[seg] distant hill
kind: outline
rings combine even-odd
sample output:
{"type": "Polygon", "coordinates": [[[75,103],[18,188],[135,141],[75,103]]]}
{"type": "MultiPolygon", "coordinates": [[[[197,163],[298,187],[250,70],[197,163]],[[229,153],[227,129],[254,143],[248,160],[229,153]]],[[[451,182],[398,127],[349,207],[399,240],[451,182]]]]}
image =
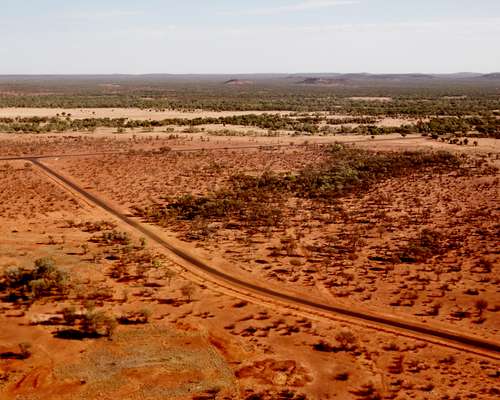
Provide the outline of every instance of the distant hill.
{"type": "Polygon", "coordinates": [[[500,80],[500,73],[494,73],[484,74],[469,72],[463,72],[451,74],[423,74],[419,73],[399,74],[381,74],[359,73],[335,74],[317,74],[288,76],[287,79],[293,78],[297,79],[296,83],[306,85],[360,85],[373,83],[378,85],[386,83],[403,84],[415,84],[447,82],[451,81],[460,82],[473,82],[476,80],[482,81],[487,80],[500,80]]]}
{"type": "Polygon", "coordinates": [[[250,85],[254,83],[254,82],[250,80],[235,79],[231,79],[224,82],[225,85],[235,86],[250,85]]]}
{"type": "Polygon", "coordinates": [[[425,74],[413,73],[411,74],[386,74],[374,75],[370,75],[369,78],[374,79],[396,80],[411,80],[420,79],[418,80],[425,79],[434,79],[435,77],[436,76],[425,74]]]}
{"type": "Polygon", "coordinates": [[[297,83],[300,83],[298,84],[313,85],[335,85],[344,84],[347,80],[348,79],[327,78],[310,77],[304,79],[297,83]]]}
{"type": "Polygon", "coordinates": [[[293,85],[299,90],[315,90],[352,92],[352,96],[370,97],[374,93],[380,94],[382,89],[438,89],[443,90],[444,95],[462,95],[461,90],[476,87],[500,91],[500,71],[484,74],[472,72],[463,72],[447,74],[430,74],[414,73],[404,74],[392,73],[388,74],[354,73],[286,73],[252,74],[157,74],[135,75],[120,74],[98,75],[0,75],[0,93],[19,94],[68,94],[80,89],[86,93],[101,94],[129,93],[133,91],[151,93],[161,93],[165,91],[185,89],[194,90],[199,85],[198,89],[204,85],[211,88],[220,87],[237,93],[242,90],[247,91],[255,91],[264,88],[280,88],[284,90],[293,85]],[[455,86],[457,90],[448,90],[455,86]]]}
{"type": "Polygon", "coordinates": [[[477,78],[484,80],[500,80],[500,72],[495,72],[497,73],[484,74],[477,78]]]}
{"type": "Polygon", "coordinates": [[[475,78],[483,76],[484,75],[480,73],[470,72],[459,72],[459,73],[439,74],[433,74],[436,78],[457,79],[468,79],[475,78]]]}
{"type": "Polygon", "coordinates": [[[307,85],[342,85],[359,84],[373,82],[404,82],[428,80],[432,80],[436,78],[432,75],[418,74],[380,74],[356,73],[352,73],[348,74],[340,74],[332,77],[328,75],[322,76],[314,76],[304,77],[296,83],[307,85]]]}
{"type": "Polygon", "coordinates": [[[472,72],[458,72],[460,73],[440,74],[408,73],[404,74],[393,73],[389,74],[355,73],[306,73],[284,74],[276,73],[260,74],[152,74],[134,75],[130,74],[72,75],[0,75],[0,83],[59,83],[73,83],[77,82],[104,84],[121,84],[129,82],[135,83],[140,82],[151,84],[156,83],[163,83],[167,84],[173,82],[185,83],[198,81],[218,83],[222,82],[226,85],[247,85],[270,81],[288,83],[314,85],[340,85],[377,82],[381,83],[390,82],[399,83],[452,81],[500,80],[500,72],[495,72],[484,74],[472,72]]]}

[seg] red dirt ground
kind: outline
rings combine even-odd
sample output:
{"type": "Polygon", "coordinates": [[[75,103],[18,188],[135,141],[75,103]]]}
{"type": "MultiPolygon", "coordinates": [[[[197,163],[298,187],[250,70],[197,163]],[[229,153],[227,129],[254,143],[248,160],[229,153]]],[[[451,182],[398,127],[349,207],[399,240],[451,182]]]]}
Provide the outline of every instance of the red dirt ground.
{"type": "MultiPolygon", "coordinates": [[[[142,244],[137,233],[47,177],[39,169],[22,161],[0,162],[0,272],[13,267],[31,267],[36,259],[47,256],[54,258],[57,267],[69,274],[67,294],[14,303],[3,297],[0,309],[0,398],[5,399],[259,399],[422,399],[495,398],[500,392],[498,385],[500,365],[497,361],[349,323],[299,313],[281,305],[249,301],[231,290],[194,276],[162,249],[151,243],[142,244]],[[148,324],[119,325],[111,338],[74,340],[57,337],[69,327],[62,322],[62,309],[71,306],[81,312],[92,308],[120,318],[146,309],[150,315],[148,324]],[[102,240],[103,232],[128,232],[130,243],[102,240]],[[19,360],[20,343],[30,343],[30,357],[19,360]],[[85,222],[110,221],[95,231],[85,222]]],[[[491,338],[498,334],[498,174],[482,166],[472,170],[472,175],[414,176],[388,180],[367,193],[338,200],[343,213],[315,215],[313,206],[305,202],[287,205],[287,228],[265,238],[257,236],[245,241],[245,232],[229,232],[219,228],[206,240],[181,244],[225,269],[272,287],[281,287],[330,302],[397,315],[491,338]],[[424,226],[437,231],[444,237],[443,252],[424,262],[405,264],[372,259],[390,257],[392,252],[406,245],[424,226]],[[284,248],[283,235],[293,236],[298,245],[288,254],[284,248]],[[438,315],[418,315],[437,303],[441,303],[438,315]],[[489,305],[478,315],[476,299],[486,299],[489,305]],[[345,250],[356,237],[355,257],[345,250]],[[328,249],[327,255],[313,250],[313,245],[328,249]],[[456,241],[460,246],[447,246],[456,241]]],[[[295,170],[322,159],[315,146],[282,150],[223,151],[171,154],[87,157],[44,161],[123,209],[168,195],[192,192],[201,194],[224,184],[233,171],[257,174],[268,168],[276,171],[295,170]]],[[[182,224],[159,230],[167,237],[184,234],[189,227],[182,224]]],[[[98,149],[103,143],[90,140],[88,144],[70,151],[98,149]]],[[[21,144],[18,151],[10,141],[9,153],[32,151],[21,144]]],[[[62,143],[43,151],[65,150],[62,143]]]]}

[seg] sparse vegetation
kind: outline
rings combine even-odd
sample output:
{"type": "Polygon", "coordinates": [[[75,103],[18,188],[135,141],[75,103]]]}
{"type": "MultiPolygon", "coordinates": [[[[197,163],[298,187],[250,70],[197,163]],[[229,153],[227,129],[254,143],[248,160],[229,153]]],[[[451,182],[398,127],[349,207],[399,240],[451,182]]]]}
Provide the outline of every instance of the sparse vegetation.
{"type": "MultiPolygon", "coordinates": [[[[147,85],[138,78],[134,83],[100,87],[88,80],[76,96],[65,80],[51,84],[54,90],[41,95],[27,83],[18,82],[0,97],[0,104],[139,106],[141,110],[91,110],[59,111],[55,117],[0,117],[0,128],[12,133],[1,138],[3,155],[74,154],[46,159],[43,163],[111,205],[162,227],[150,228],[200,261],[258,286],[361,313],[372,313],[494,341],[498,310],[498,169],[498,87],[452,87],[441,82],[409,88],[395,82],[382,87],[293,83],[274,86],[262,83],[220,88],[215,82],[156,87],[154,76],[147,85]],[[247,115],[211,114],[207,110],[251,110],[247,115]],[[358,142],[355,146],[334,144],[333,140],[358,142]],[[424,147],[454,152],[410,150],[424,147]],[[190,114],[165,109],[178,106],[190,114]],[[368,137],[324,137],[355,134],[368,137]]],[[[492,382],[500,376],[494,362],[444,346],[350,323],[348,319],[333,322],[281,300],[263,308],[263,297],[199,276],[190,281],[194,270],[130,229],[124,232],[99,209],[85,206],[83,199],[46,178],[34,161],[8,160],[0,164],[0,237],[0,287],[2,334],[0,338],[0,395],[23,397],[64,394],[90,398],[132,393],[169,398],[185,394],[198,399],[233,398],[275,400],[337,397],[363,399],[440,397],[489,399],[499,394],[492,382]],[[50,258],[32,259],[52,254],[58,265],[50,258]]]]}
{"type": "Polygon", "coordinates": [[[65,324],[71,327],[66,329],[60,330],[56,332],[56,337],[71,339],[98,338],[101,337],[112,337],[117,325],[117,320],[113,317],[109,316],[104,310],[95,310],[92,304],[88,304],[84,310],[79,312],[73,307],[66,308],[62,310],[62,314],[65,324]]]}
{"type": "Polygon", "coordinates": [[[18,345],[18,351],[8,351],[0,352],[0,360],[11,359],[21,360],[25,360],[31,357],[32,353],[31,349],[32,347],[31,343],[23,342],[18,345]]]}
{"type": "Polygon", "coordinates": [[[65,293],[68,287],[68,278],[67,274],[56,267],[54,261],[50,258],[42,258],[35,261],[34,268],[9,268],[0,279],[0,290],[5,294],[4,298],[10,301],[14,301],[18,299],[29,299],[36,300],[37,298],[55,295],[65,293]]]}
{"type": "Polygon", "coordinates": [[[424,261],[433,256],[440,254],[445,246],[444,245],[444,240],[438,232],[427,229],[423,229],[417,238],[409,243],[407,247],[399,256],[400,260],[406,262],[424,261]]]}

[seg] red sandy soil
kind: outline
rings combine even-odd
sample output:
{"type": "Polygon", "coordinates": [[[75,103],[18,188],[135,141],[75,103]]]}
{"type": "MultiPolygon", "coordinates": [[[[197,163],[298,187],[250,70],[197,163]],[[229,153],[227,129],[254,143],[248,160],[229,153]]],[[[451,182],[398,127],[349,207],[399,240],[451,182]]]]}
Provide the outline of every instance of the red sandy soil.
{"type": "MultiPolygon", "coordinates": [[[[461,352],[344,322],[303,315],[279,305],[270,306],[245,300],[232,291],[192,275],[161,249],[152,244],[140,245],[139,236],[99,209],[70,192],[24,161],[0,162],[0,272],[14,266],[30,266],[40,257],[51,256],[60,269],[69,273],[69,292],[61,298],[47,297],[28,303],[0,302],[0,399],[253,399],[371,399],[496,398],[500,363],[461,352]],[[95,308],[117,317],[145,309],[151,313],[148,324],[119,325],[112,338],[74,340],[59,338],[54,334],[69,328],[60,322],[62,308],[72,306],[81,311],[91,302],[95,308]],[[99,239],[103,232],[86,232],[84,222],[106,220],[131,236],[131,244],[107,243],[99,239]],[[30,343],[30,357],[18,359],[19,343],[30,343]]],[[[498,197],[498,177],[478,170],[475,176],[414,177],[388,181],[361,197],[341,200],[344,213],[333,221],[329,215],[311,215],[306,204],[289,208],[291,226],[269,238],[244,242],[222,230],[205,242],[184,244],[202,246],[215,259],[225,259],[238,272],[265,284],[290,287],[299,292],[317,291],[325,300],[357,305],[456,327],[492,338],[498,328],[497,292],[498,254],[494,245],[498,197]],[[453,249],[425,263],[392,265],[368,260],[371,255],[381,256],[402,245],[424,226],[429,226],[462,243],[458,250],[453,249]],[[354,232],[359,232],[365,242],[354,259],[337,253],[331,266],[321,254],[303,254],[308,244],[343,243],[354,232]],[[297,254],[269,257],[267,247],[280,246],[283,233],[297,237],[297,254]],[[482,324],[474,324],[473,300],[485,297],[489,302],[482,324]],[[419,317],[414,314],[430,305],[428,298],[443,303],[438,316],[419,317]],[[418,293],[412,305],[393,307],[388,302],[412,290],[418,293]],[[471,309],[471,317],[452,321],[448,318],[454,306],[471,309]],[[492,264],[492,272],[473,272],[482,256],[492,264]],[[340,287],[329,287],[328,280],[342,282],[341,275],[347,283],[340,287]],[[442,298],[429,295],[446,283],[442,298]],[[437,276],[434,268],[437,264],[446,269],[437,276]],[[463,293],[467,289],[477,289],[478,295],[463,293]],[[254,261],[264,258],[270,268],[254,261]],[[348,297],[337,295],[340,290],[348,292],[348,297]],[[271,272],[285,268],[287,273],[271,272]]],[[[46,161],[92,190],[124,207],[158,199],[162,194],[202,193],[224,183],[232,172],[258,173],[267,168],[277,171],[302,168],[305,164],[322,160],[314,147],[273,151],[216,151],[179,154],[84,157],[46,161]]],[[[170,227],[171,234],[184,234],[185,226],[170,227]]]]}
{"type": "MultiPolygon", "coordinates": [[[[227,271],[246,274],[249,278],[287,287],[299,292],[309,293],[311,289],[326,302],[369,309],[373,311],[412,318],[424,322],[433,321],[441,326],[464,329],[485,337],[493,337],[498,333],[500,301],[497,291],[498,283],[498,172],[484,165],[470,168],[467,176],[455,174],[435,175],[418,174],[386,181],[360,197],[354,196],[341,199],[332,210],[319,207],[308,201],[296,199],[287,204],[284,219],[286,224],[265,234],[253,234],[232,228],[226,229],[219,223],[210,224],[181,222],[164,228],[169,233],[176,233],[179,239],[191,238],[202,228],[212,232],[196,244],[209,258],[224,259],[227,271]],[[441,238],[439,248],[429,259],[408,263],[394,261],[394,257],[415,241],[424,228],[436,232],[441,238]],[[489,305],[483,310],[477,309],[478,300],[485,300],[489,305]],[[288,250],[290,240],[295,245],[288,250]]],[[[323,158],[322,152],[314,147],[296,149],[237,151],[212,151],[158,156],[142,155],[87,157],[46,162],[75,178],[85,187],[127,209],[159,202],[164,198],[186,194],[200,195],[224,186],[229,176],[236,173],[258,174],[267,170],[280,171],[298,170],[308,164],[320,163],[323,158]]]]}
{"type": "Polygon", "coordinates": [[[241,146],[267,146],[302,145],[306,143],[333,143],[337,141],[362,141],[368,139],[359,136],[331,137],[287,136],[283,137],[251,136],[222,137],[214,136],[214,130],[209,133],[183,133],[179,131],[172,133],[163,131],[116,134],[110,129],[102,129],[95,133],[34,134],[0,134],[0,157],[17,156],[71,154],[113,152],[124,152],[144,150],[210,148],[236,147],[241,146]]]}
{"type": "Polygon", "coordinates": [[[265,170],[281,171],[296,170],[321,161],[325,158],[312,149],[287,147],[278,151],[272,150],[251,149],[243,151],[235,149],[177,153],[173,152],[160,155],[142,154],[112,155],[80,157],[76,160],[63,159],[46,161],[49,165],[64,166],[63,170],[70,175],[79,179],[87,186],[105,194],[110,179],[125,179],[125,186],[109,188],[112,193],[109,197],[120,204],[129,206],[159,201],[161,197],[188,194],[201,194],[222,186],[230,176],[237,172],[257,174],[265,170]]]}

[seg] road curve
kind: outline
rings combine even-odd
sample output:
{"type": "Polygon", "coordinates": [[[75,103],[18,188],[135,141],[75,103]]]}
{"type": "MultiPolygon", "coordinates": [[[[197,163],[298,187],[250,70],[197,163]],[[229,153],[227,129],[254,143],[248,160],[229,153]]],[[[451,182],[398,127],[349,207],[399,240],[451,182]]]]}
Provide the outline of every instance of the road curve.
{"type": "Polygon", "coordinates": [[[466,335],[414,322],[409,322],[403,320],[321,303],[274,290],[234,277],[211,266],[189,253],[167,242],[150,229],[146,225],[123,214],[108,203],[87,191],[75,183],[44,164],[37,158],[24,158],[44,171],[50,176],[82,196],[86,199],[133,228],[194,267],[212,277],[240,290],[248,291],[269,302],[278,301],[293,309],[306,313],[325,313],[332,317],[336,315],[355,320],[371,327],[435,344],[493,359],[500,360],[500,344],[471,335],[466,335]]]}

